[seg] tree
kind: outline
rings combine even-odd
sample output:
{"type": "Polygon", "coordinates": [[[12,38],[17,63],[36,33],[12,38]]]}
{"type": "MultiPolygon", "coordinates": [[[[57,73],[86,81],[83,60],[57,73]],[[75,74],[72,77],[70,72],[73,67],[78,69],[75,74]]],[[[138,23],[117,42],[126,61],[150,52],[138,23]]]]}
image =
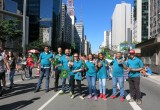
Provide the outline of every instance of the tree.
{"type": "Polygon", "coordinates": [[[22,23],[18,20],[5,20],[1,22],[0,25],[0,40],[3,44],[4,42],[4,41],[8,40],[12,40],[18,38],[22,36],[22,30],[20,28],[20,23],[22,23]]]}
{"type": "Polygon", "coordinates": [[[28,44],[30,45],[25,46],[27,47],[27,51],[28,50],[32,49],[43,50],[45,45],[46,45],[48,44],[44,43],[40,40],[37,40],[32,42],[28,44]]]}

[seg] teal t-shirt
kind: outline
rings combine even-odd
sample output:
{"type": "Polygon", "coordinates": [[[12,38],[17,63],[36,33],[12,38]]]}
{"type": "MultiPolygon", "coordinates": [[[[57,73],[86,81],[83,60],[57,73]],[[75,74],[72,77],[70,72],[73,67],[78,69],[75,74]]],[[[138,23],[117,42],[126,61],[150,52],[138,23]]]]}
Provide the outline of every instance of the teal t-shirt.
{"type": "Polygon", "coordinates": [[[87,61],[86,64],[88,68],[88,70],[86,72],[86,76],[91,76],[96,77],[96,68],[94,63],[92,62],[94,61],[87,61]]]}
{"type": "Polygon", "coordinates": [[[74,78],[77,80],[82,80],[82,76],[81,72],[73,73],[74,70],[77,70],[82,69],[82,61],[80,60],[76,61],[73,62],[73,67],[72,65],[70,75],[74,75],[74,78]]]}
{"type": "MultiPolygon", "coordinates": [[[[136,69],[141,68],[145,67],[144,66],[142,60],[139,58],[135,57],[132,59],[128,59],[127,66],[130,68],[136,69]]],[[[129,77],[133,78],[136,77],[140,77],[140,71],[136,72],[134,72],[130,71],[129,73],[129,77]]]]}
{"type": "Polygon", "coordinates": [[[98,71],[98,78],[101,79],[107,78],[107,72],[106,65],[108,65],[108,61],[104,60],[106,61],[101,61],[99,62],[103,65],[102,66],[98,71]]]}
{"type": "Polygon", "coordinates": [[[112,76],[115,77],[123,77],[124,75],[123,64],[118,64],[118,63],[117,59],[116,59],[112,61],[111,64],[113,68],[112,71],[112,76]]]}
{"type": "MultiPolygon", "coordinates": [[[[59,61],[57,65],[61,64],[61,60],[64,55],[62,54],[57,54],[55,57],[55,59],[59,59],[57,60],[59,61]]],[[[63,68],[60,66],[59,65],[58,70],[61,70],[63,68]]]]}
{"type": "Polygon", "coordinates": [[[51,62],[50,59],[53,58],[53,54],[49,52],[50,53],[43,52],[40,54],[41,66],[44,67],[50,67],[51,66],[51,62]]]}

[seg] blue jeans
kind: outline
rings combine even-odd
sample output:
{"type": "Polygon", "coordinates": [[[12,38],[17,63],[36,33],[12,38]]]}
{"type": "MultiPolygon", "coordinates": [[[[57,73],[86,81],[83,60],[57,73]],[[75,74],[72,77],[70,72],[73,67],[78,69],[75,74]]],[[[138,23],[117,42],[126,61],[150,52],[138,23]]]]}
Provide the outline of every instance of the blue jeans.
{"type": "Polygon", "coordinates": [[[62,91],[65,92],[66,79],[67,78],[62,78],[62,91]]]}
{"type": "Polygon", "coordinates": [[[46,86],[45,86],[48,91],[49,89],[49,84],[50,74],[50,70],[52,69],[48,68],[41,68],[40,76],[37,84],[37,88],[35,89],[40,89],[41,85],[44,75],[45,73],[46,77],[46,86]]]}
{"type": "Polygon", "coordinates": [[[119,83],[120,89],[120,96],[123,97],[124,97],[124,77],[112,77],[113,87],[113,95],[116,96],[117,92],[117,83],[119,83]]]}
{"type": "Polygon", "coordinates": [[[95,97],[96,96],[97,96],[96,83],[96,77],[92,76],[87,76],[86,79],[87,77],[88,84],[89,94],[92,95],[92,89],[93,89],[95,97]]]}
{"type": "Polygon", "coordinates": [[[10,83],[10,87],[14,86],[13,85],[14,77],[15,73],[15,69],[11,69],[11,70],[12,71],[8,72],[10,83]]]}
{"type": "Polygon", "coordinates": [[[104,94],[105,96],[106,92],[106,78],[102,78],[104,79],[99,79],[99,85],[100,93],[104,94]]]}

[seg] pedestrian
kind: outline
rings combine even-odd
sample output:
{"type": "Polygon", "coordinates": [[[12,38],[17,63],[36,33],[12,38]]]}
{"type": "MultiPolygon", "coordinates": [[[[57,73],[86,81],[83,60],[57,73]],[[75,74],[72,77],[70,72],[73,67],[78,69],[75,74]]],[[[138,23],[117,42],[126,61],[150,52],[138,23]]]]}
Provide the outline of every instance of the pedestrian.
{"type": "Polygon", "coordinates": [[[55,60],[55,67],[53,67],[55,70],[55,86],[54,91],[57,92],[58,90],[58,86],[59,78],[62,68],[60,60],[60,58],[61,60],[64,55],[62,53],[62,49],[60,46],[58,49],[58,53],[55,57],[54,62],[55,60]]]}
{"type": "Polygon", "coordinates": [[[99,84],[100,94],[99,98],[104,98],[102,99],[107,100],[106,95],[106,84],[107,72],[106,68],[108,65],[108,63],[105,59],[103,54],[101,53],[99,53],[98,56],[98,71],[97,75],[98,73],[99,84]]]}
{"type": "MultiPolygon", "coordinates": [[[[61,65],[59,66],[62,66],[61,74],[63,71],[68,72],[66,73],[67,75],[67,79],[66,77],[62,77],[62,90],[60,91],[60,95],[64,94],[65,93],[66,79],[70,80],[68,79],[70,79],[69,76],[70,78],[69,73],[70,70],[68,64],[70,62],[72,62],[72,57],[69,52],[70,52],[69,49],[65,49],[65,55],[62,55],[64,56],[60,59],[61,65]]],[[[70,82],[70,81],[69,80],[69,82],[70,82]]],[[[70,87],[70,84],[69,85],[70,87]]]]}
{"type": "Polygon", "coordinates": [[[53,55],[50,51],[49,53],[49,47],[47,46],[44,47],[44,52],[41,53],[38,61],[37,62],[38,65],[40,62],[41,68],[40,75],[37,85],[35,92],[38,92],[40,90],[41,84],[45,73],[46,77],[46,84],[45,88],[46,88],[45,92],[49,92],[49,82],[51,66],[51,62],[53,59],[53,55]]]}
{"type": "Polygon", "coordinates": [[[141,59],[136,57],[135,52],[135,50],[130,50],[130,59],[128,59],[127,67],[128,65],[129,69],[128,67],[129,74],[129,78],[128,80],[129,82],[129,86],[131,98],[129,101],[130,102],[137,101],[135,102],[139,105],[142,104],[141,96],[140,87],[140,71],[143,70],[144,65],[143,64],[143,63],[141,59]]]}
{"type": "Polygon", "coordinates": [[[9,88],[12,89],[14,82],[14,78],[16,66],[16,58],[14,56],[12,51],[9,51],[8,54],[8,58],[7,59],[10,67],[10,71],[8,71],[9,78],[10,82],[10,84],[9,88]]]}
{"type": "Polygon", "coordinates": [[[28,57],[26,61],[27,64],[25,65],[28,67],[29,71],[29,78],[32,79],[32,70],[34,66],[34,61],[32,57],[32,54],[30,53],[29,52],[28,57]]]}
{"type": "Polygon", "coordinates": [[[117,52],[116,55],[115,59],[109,64],[112,65],[113,68],[112,73],[112,79],[113,87],[112,85],[113,89],[113,92],[111,97],[109,98],[114,99],[115,99],[117,94],[117,85],[119,82],[120,92],[120,98],[121,102],[124,102],[125,98],[124,100],[124,68],[127,69],[126,64],[125,66],[122,58],[122,54],[121,52],[117,52]]]}
{"type": "Polygon", "coordinates": [[[87,66],[86,70],[87,70],[86,72],[86,76],[88,84],[88,88],[89,92],[88,99],[91,99],[94,92],[94,100],[97,101],[98,100],[97,95],[96,83],[96,79],[97,69],[96,71],[97,67],[96,69],[97,63],[98,62],[94,62],[93,59],[94,59],[92,54],[89,54],[88,57],[88,61],[86,61],[86,66],[87,66]],[[92,92],[93,90],[93,94],[92,92]]]}
{"type": "Polygon", "coordinates": [[[4,66],[5,64],[8,70],[8,72],[10,72],[10,68],[9,64],[6,59],[6,57],[5,59],[1,53],[2,52],[0,48],[0,96],[2,96],[3,92],[2,86],[1,85],[1,81],[2,79],[5,75],[5,68],[4,66]]]}
{"type": "Polygon", "coordinates": [[[70,86],[71,95],[71,99],[75,98],[74,97],[75,82],[75,80],[76,80],[78,88],[79,96],[80,94],[80,99],[84,100],[84,97],[82,95],[82,89],[81,85],[82,75],[82,62],[79,58],[79,57],[78,53],[76,53],[73,55],[74,59],[73,64],[70,63],[69,66],[71,70],[70,75],[70,80],[71,88],[70,86]]]}

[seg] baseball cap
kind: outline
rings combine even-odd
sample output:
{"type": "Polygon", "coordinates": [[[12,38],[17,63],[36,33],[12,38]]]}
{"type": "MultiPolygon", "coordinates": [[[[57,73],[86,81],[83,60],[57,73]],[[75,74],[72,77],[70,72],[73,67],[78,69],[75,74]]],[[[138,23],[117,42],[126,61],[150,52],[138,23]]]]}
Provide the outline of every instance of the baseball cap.
{"type": "Polygon", "coordinates": [[[130,50],[129,54],[130,53],[131,54],[135,54],[135,50],[130,50]]]}

